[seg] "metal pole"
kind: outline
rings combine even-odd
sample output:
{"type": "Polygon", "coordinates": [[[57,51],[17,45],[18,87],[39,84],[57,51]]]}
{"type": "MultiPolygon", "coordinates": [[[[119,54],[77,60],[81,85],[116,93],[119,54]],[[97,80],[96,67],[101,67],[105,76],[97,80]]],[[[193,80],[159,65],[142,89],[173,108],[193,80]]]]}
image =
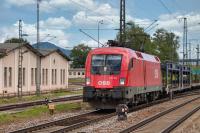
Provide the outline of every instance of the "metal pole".
{"type": "Polygon", "coordinates": [[[125,16],[126,18],[125,11],[125,0],[120,0],[120,38],[119,39],[121,47],[122,45],[123,47],[126,40],[126,35],[124,34],[126,34],[125,32],[126,28],[125,30],[126,26],[125,28],[126,25],[125,18],[126,20],[125,16]]]}
{"type": "Polygon", "coordinates": [[[98,49],[99,47],[99,21],[98,23],[98,49]]]}
{"type": "MultiPolygon", "coordinates": [[[[172,31],[170,34],[171,46],[172,44],[171,49],[172,47],[171,51],[172,49],[171,54],[171,61],[173,62],[174,61],[173,54],[173,44],[172,31]]],[[[175,52],[175,49],[174,50],[175,52]]]]}
{"type": "Polygon", "coordinates": [[[21,98],[22,94],[22,20],[19,20],[19,42],[20,40],[19,45],[19,49],[18,64],[18,87],[17,85],[18,89],[18,97],[21,98]]]}
{"type": "Polygon", "coordinates": [[[103,20],[99,21],[98,20],[98,48],[100,43],[99,42],[99,36],[100,26],[99,25],[102,24],[103,24],[103,20]]]}
{"type": "Polygon", "coordinates": [[[185,63],[185,59],[189,58],[188,57],[187,44],[187,18],[183,18],[184,20],[183,34],[183,66],[185,63]]]}
{"type": "Polygon", "coordinates": [[[199,52],[200,54],[199,47],[199,43],[197,46],[197,63],[196,64],[198,68],[199,62],[199,52]]]}
{"type": "MultiPolygon", "coordinates": [[[[199,52],[200,54],[199,47],[199,43],[197,46],[197,69],[199,65],[199,52]]],[[[198,76],[196,73],[196,80],[198,84],[199,80],[197,80],[198,76]]]]}
{"type": "MultiPolygon", "coordinates": [[[[37,79],[36,77],[36,95],[39,96],[40,94],[40,72],[41,66],[40,61],[40,57],[38,54],[37,59],[37,67],[36,71],[37,70],[36,75],[37,79]]],[[[39,13],[40,9],[39,11],[39,5],[41,0],[37,0],[37,50],[39,50],[39,46],[40,38],[39,39],[40,35],[39,30],[40,27],[39,22],[39,16],[40,18],[39,13]]]]}
{"type": "Polygon", "coordinates": [[[192,65],[191,58],[191,43],[187,43],[189,44],[189,59],[190,63],[188,64],[192,65]]]}
{"type": "MultiPolygon", "coordinates": [[[[188,59],[188,50],[187,37],[187,18],[185,18],[185,38],[186,50],[186,59],[188,59]]],[[[188,63],[187,62],[187,64],[188,64],[188,63]]]]}

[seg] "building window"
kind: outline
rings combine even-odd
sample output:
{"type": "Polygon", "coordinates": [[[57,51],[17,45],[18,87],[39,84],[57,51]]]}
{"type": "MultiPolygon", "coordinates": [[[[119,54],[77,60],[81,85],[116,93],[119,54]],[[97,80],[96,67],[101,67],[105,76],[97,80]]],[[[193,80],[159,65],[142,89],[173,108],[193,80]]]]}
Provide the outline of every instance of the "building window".
{"type": "Polygon", "coordinates": [[[52,86],[54,83],[54,69],[52,69],[52,77],[51,75],[52,79],[52,86]]]}
{"type": "Polygon", "coordinates": [[[22,83],[23,78],[22,75],[23,77],[22,73],[23,75],[22,70],[21,68],[18,68],[18,84],[20,88],[23,84],[22,83]]]}
{"type": "Polygon", "coordinates": [[[73,72],[73,75],[76,75],[76,72],[73,72]]]}
{"type": "Polygon", "coordinates": [[[84,75],[84,72],[82,72],[82,75],[84,75]]]}
{"type": "Polygon", "coordinates": [[[45,81],[45,69],[43,67],[42,72],[42,85],[44,85],[45,81]]]}
{"type": "Polygon", "coordinates": [[[57,69],[55,69],[55,86],[57,83],[57,69]]]}
{"type": "Polygon", "coordinates": [[[34,84],[36,85],[37,81],[37,68],[35,68],[35,80],[34,84]]]}
{"type": "Polygon", "coordinates": [[[7,87],[7,67],[4,67],[4,87],[7,87]]]}
{"type": "Polygon", "coordinates": [[[12,69],[13,68],[9,67],[9,87],[13,86],[12,85],[12,69]]]}
{"type": "Polygon", "coordinates": [[[44,81],[43,85],[47,84],[46,83],[46,72],[44,68],[44,79],[43,83],[44,81]]]}
{"type": "Polygon", "coordinates": [[[65,84],[65,69],[63,69],[63,84],[65,84]]]}
{"type": "Polygon", "coordinates": [[[69,75],[72,75],[72,72],[69,72],[69,75]]]}
{"type": "Polygon", "coordinates": [[[34,68],[31,68],[31,85],[34,85],[34,68]]]}
{"type": "Polygon", "coordinates": [[[46,69],[46,85],[48,85],[48,69],[46,69]]]}
{"type": "Polygon", "coordinates": [[[63,82],[62,77],[63,73],[62,72],[62,68],[60,71],[60,83],[62,86],[63,82]]]}
{"type": "Polygon", "coordinates": [[[22,83],[24,87],[25,85],[25,78],[26,80],[25,75],[25,68],[23,68],[23,73],[22,71],[23,75],[23,80],[22,83]]]}
{"type": "Polygon", "coordinates": [[[78,72],[78,75],[80,75],[80,72],[78,72]]]}

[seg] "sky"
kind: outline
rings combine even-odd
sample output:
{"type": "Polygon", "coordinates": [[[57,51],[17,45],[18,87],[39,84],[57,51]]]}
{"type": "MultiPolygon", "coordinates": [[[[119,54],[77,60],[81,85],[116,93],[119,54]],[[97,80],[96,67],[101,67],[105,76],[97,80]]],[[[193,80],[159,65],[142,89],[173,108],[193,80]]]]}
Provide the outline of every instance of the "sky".
{"type": "MultiPolygon", "coordinates": [[[[61,47],[70,49],[78,44],[83,43],[91,47],[97,47],[99,44],[81,32],[80,29],[88,34],[92,37],[97,40],[98,36],[98,23],[100,28],[99,35],[100,39],[100,43],[105,43],[109,40],[115,39],[119,28],[119,9],[120,0],[41,0],[40,5],[40,41],[49,41],[61,47]],[[99,23],[101,20],[104,23],[99,23]]],[[[140,26],[146,28],[146,31],[153,36],[156,29],[163,28],[171,32],[173,32],[180,37],[180,47],[178,52],[181,53],[182,49],[183,23],[183,18],[186,17],[188,25],[188,40],[192,45],[192,57],[195,57],[196,46],[199,42],[200,32],[200,0],[126,0],[126,21],[133,21],[140,26]],[[156,20],[158,20],[152,27],[148,28],[147,27],[156,20]]],[[[32,44],[36,42],[36,0],[1,0],[0,9],[0,42],[3,42],[7,39],[13,37],[18,37],[18,22],[20,18],[23,22],[23,34],[28,34],[24,38],[28,40],[32,44]]]]}

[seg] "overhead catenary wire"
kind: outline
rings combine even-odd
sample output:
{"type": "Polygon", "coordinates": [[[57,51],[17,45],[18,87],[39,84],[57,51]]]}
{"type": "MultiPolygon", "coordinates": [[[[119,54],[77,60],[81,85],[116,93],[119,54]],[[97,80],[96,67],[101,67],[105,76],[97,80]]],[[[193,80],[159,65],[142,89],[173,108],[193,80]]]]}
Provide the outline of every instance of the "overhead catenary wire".
{"type": "Polygon", "coordinates": [[[168,12],[168,13],[172,14],[172,13],[162,0],[158,0],[161,4],[168,12]]]}
{"type": "MultiPolygon", "coordinates": [[[[98,42],[98,40],[97,40],[93,37],[87,33],[85,32],[81,29],[78,30],[81,32],[96,42],[98,42]]],[[[100,42],[98,43],[101,44],[102,46],[106,46],[100,42]]]]}
{"type": "MultiPolygon", "coordinates": [[[[98,29],[100,30],[120,30],[117,28],[102,28],[102,29],[98,29]]],[[[95,28],[94,28],[82,28],[82,30],[99,30],[95,28]]]]}
{"type": "Polygon", "coordinates": [[[154,20],[151,24],[144,29],[144,31],[145,31],[155,24],[157,21],[158,20],[154,20]]]}
{"type": "Polygon", "coordinates": [[[159,25],[160,24],[157,24],[153,26],[145,32],[147,32],[147,33],[159,25]]]}
{"type": "Polygon", "coordinates": [[[172,16],[176,21],[177,19],[178,24],[179,22],[179,21],[175,16],[174,17],[172,12],[162,0],[158,0],[158,1],[167,11],[171,16],[172,14],[172,16]]]}
{"type": "Polygon", "coordinates": [[[69,0],[80,7],[84,8],[88,10],[101,16],[102,17],[106,18],[108,20],[113,23],[115,22],[113,21],[116,21],[118,24],[119,22],[115,20],[113,19],[112,19],[109,17],[105,15],[100,14],[102,13],[96,12],[94,10],[80,4],[72,0],[69,0]]]}

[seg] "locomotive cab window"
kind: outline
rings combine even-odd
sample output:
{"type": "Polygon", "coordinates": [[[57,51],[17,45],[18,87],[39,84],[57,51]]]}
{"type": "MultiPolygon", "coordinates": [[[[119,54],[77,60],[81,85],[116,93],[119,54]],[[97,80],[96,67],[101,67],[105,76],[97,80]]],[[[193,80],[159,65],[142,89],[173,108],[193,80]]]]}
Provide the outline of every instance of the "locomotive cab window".
{"type": "Polygon", "coordinates": [[[131,58],[129,62],[128,70],[129,69],[130,71],[133,67],[133,58],[131,58]]]}
{"type": "Polygon", "coordinates": [[[121,69],[121,65],[122,55],[112,55],[106,54],[108,55],[93,55],[92,57],[91,70],[92,74],[106,75],[119,74],[121,69]]]}

